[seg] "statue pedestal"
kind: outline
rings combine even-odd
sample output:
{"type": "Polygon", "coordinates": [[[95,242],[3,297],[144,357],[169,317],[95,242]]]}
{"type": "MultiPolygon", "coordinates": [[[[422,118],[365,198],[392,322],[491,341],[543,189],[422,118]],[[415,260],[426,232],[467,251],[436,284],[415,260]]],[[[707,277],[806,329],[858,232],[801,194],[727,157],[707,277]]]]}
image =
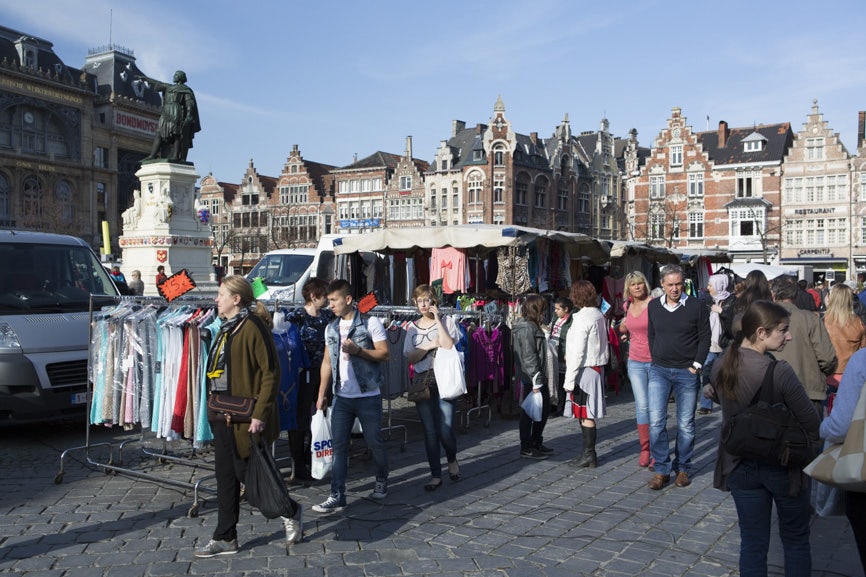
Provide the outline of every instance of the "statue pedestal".
{"type": "Polygon", "coordinates": [[[199,178],[193,165],[159,161],[145,164],[135,173],[141,183],[141,190],[134,191],[134,205],[123,213],[123,233],[118,242],[122,250],[122,269],[127,281],[131,280],[131,271],[140,269],[145,287],[144,295],[159,296],[155,281],[158,266],[163,265],[168,276],[186,269],[198,288],[189,294],[213,296],[218,289],[212,263],[213,240],[208,225],[199,220],[196,209],[196,184],[199,178]]]}

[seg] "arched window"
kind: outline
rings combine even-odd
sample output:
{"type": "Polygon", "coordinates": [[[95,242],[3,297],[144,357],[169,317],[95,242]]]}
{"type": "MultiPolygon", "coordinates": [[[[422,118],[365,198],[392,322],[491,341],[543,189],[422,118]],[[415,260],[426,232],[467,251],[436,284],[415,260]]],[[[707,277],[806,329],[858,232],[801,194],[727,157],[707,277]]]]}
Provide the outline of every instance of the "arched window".
{"type": "Polygon", "coordinates": [[[468,204],[481,203],[481,195],[483,183],[481,172],[476,171],[469,175],[468,192],[468,204]]]}
{"type": "Polygon", "coordinates": [[[501,144],[497,144],[494,148],[494,166],[504,166],[505,162],[504,160],[505,150],[504,146],[501,144]]]}
{"type": "Polygon", "coordinates": [[[547,178],[543,177],[539,177],[535,184],[535,207],[542,208],[546,207],[546,201],[547,203],[546,195],[548,186],[548,182],[547,178]]]}
{"type": "Polygon", "coordinates": [[[57,183],[55,190],[56,213],[60,221],[67,224],[72,223],[74,216],[74,207],[72,186],[64,180],[57,183]]]}
{"type": "Polygon", "coordinates": [[[5,175],[0,174],[0,218],[4,221],[8,220],[9,216],[9,197],[10,191],[9,182],[5,175]]]}
{"type": "Polygon", "coordinates": [[[22,198],[23,202],[22,211],[23,216],[28,217],[42,217],[42,191],[41,184],[36,176],[30,175],[23,180],[23,191],[22,198]]]}

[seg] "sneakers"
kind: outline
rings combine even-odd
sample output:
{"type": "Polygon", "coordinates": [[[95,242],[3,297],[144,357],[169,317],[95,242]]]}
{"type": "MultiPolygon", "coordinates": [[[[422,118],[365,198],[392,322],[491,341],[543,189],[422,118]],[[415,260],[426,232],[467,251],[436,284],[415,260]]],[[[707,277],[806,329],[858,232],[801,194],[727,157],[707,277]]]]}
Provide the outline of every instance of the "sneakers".
{"type": "Polygon", "coordinates": [[[296,514],[292,517],[282,517],[286,534],[286,544],[288,545],[299,542],[302,538],[303,534],[303,506],[298,503],[296,514]]]}
{"type": "Polygon", "coordinates": [[[232,555],[238,553],[238,546],[237,539],[227,541],[215,540],[211,539],[205,546],[194,551],[194,556],[198,558],[208,558],[221,555],[232,555]]]}
{"type": "Polygon", "coordinates": [[[542,444],[535,448],[541,453],[547,455],[553,454],[554,450],[542,444]]]}
{"type": "Polygon", "coordinates": [[[387,495],[388,492],[387,487],[387,480],[376,480],[374,489],[370,496],[371,498],[376,499],[384,499],[387,495]]]}
{"type": "Polygon", "coordinates": [[[313,511],[320,513],[333,513],[342,511],[346,505],[345,497],[341,497],[339,494],[332,493],[325,501],[312,507],[313,511]]]}
{"type": "Polygon", "coordinates": [[[520,454],[521,458],[528,458],[540,460],[547,459],[549,455],[544,453],[536,448],[531,448],[527,449],[521,449],[520,454]]]}

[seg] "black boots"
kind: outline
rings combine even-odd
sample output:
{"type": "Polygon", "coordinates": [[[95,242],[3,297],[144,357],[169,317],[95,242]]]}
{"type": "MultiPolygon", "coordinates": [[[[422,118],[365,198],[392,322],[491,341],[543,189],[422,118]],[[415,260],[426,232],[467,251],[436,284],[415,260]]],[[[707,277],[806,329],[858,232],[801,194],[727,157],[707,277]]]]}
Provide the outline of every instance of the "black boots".
{"type": "Polygon", "coordinates": [[[572,462],[572,466],[579,468],[596,468],[598,464],[596,449],[597,430],[594,426],[592,428],[581,425],[583,445],[583,455],[578,459],[572,462]]]}

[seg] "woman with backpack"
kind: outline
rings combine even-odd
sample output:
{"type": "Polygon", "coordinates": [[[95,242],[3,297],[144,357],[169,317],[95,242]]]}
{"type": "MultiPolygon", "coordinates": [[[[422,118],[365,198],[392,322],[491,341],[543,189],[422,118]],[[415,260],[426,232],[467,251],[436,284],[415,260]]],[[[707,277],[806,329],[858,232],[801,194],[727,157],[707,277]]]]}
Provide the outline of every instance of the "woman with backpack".
{"type": "MultiPolygon", "coordinates": [[[[810,522],[810,491],[800,466],[787,467],[757,460],[742,458],[728,453],[720,439],[713,486],[721,490],[731,492],[737,509],[740,531],[740,575],[744,577],[767,577],[767,554],[770,540],[771,516],[774,504],[777,510],[779,533],[784,551],[786,577],[808,577],[811,573],[810,522]]],[[[722,408],[722,431],[733,417],[747,409],[764,382],[768,367],[774,361],[771,352],[782,350],[791,338],[788,313],[781,305],[758,299],[746,309],[741,320],[741,329],[720,359],[716,362],[712,372],[714,386],[704,388],[722,408]]],[[[788,362],[780,361],[773,366],[771,377],[774,401],[780,399],[808,434],[816,440],[821,419],[788,362]]]]}

